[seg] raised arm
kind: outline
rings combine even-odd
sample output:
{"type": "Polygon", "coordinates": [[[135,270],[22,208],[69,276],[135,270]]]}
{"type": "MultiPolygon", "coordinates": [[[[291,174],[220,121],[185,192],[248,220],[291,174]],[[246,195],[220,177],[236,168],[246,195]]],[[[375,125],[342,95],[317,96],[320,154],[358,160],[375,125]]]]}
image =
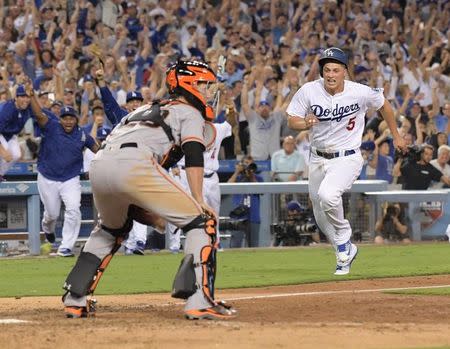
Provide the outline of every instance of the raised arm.
{"type": "Polygon", "coordinates": [[[38,124],[40,128],[44,127],[47,123],[49,119],[47,115],[43,112],[38,100],[37,99],[34,93],[34,92],[31,81],[29,81],[25,84],[25,88],[27,93],[30,97],[30,102],[32,111],[35,117],[38,124]]]}
{"type": "Polygon", "coordinates": [[[248,85],[248,77],[247,75],[244,79],[244,80],[241,93],[241,107],[243,111],[244,116],[247,118],[250,113],[250,107],[248,101],[248,92],[249,94],[248,85]]]}
{"type": "Polygon", "coordinates": [[[104,105],[105,114],[110,122],[111,122],[113,126],[117,125],[120,121],[127,113],[124,109],[120,108],[117,102],[112,95],[104,80],[104,73],[103,69],[99,69],[96,73],[96,81],[98,86],[100,87],[101,99],[104,105]]]}

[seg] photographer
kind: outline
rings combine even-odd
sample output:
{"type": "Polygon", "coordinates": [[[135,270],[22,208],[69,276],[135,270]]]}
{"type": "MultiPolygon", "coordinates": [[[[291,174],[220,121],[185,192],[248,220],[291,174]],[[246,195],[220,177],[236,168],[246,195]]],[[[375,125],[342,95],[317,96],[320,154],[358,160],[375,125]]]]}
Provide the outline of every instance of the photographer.
{"type": "Polygon", "coordinates": [[[432,160],[434,150],[432,146],[427,144],[425,144],[419,147],[414,146],[410,147],[408,153],[406,155],[399,155],[402,157],[401,168],[400,170],[403,178],[403,182],[402,189],[411,190],[425,190],[429,188],[431,182],[434,181],[438,182],[440,181],[444,183],[448,186],[450,185],[450,178],[444,175],[429,162],[432,160]]]}
{"type": "MultiPolygon", "coordinates": [[[[241,194],[234,194],[232,199],[234,207],[235,207],[230,214],[230,217],[239,217],[241,219],[246,219],[247,223],[246,232],[247,233],[248,247],[257,247],[260,224],[260,203],[258,194],[249,194],[245,195],[241,194]],[[236,212],[236,216],[232,214],[236,212]]],[[[254,162],[253,158],[249,155],[248,155],[243,158],[241,162],[236,164],[235,171],[228,181],[228,183],[255,182],[263,182],[263,179],[260,175],[256,174],[257,170],[257,166],[254,162]]]]}
{"type": "Polygon", "coordinates": [[[385,213],[381,220],[377,221],[375,226],[375,230],[376,234],[374,242],[377,244],[382,244],[386,242],[396,242],[401,241],[405,243],[411,242],[408,232],[408,225],[404,216],[400,206],[397,202],[396,204],[389,204],[386,209],[385,213]]]}
{"type": "Polygon", "coordinates": [[[320,239],[319,230],[316,224],[312,211],[309,209],[304,209],[299,202],[293,200],[286,204],[287,214],[284,220],[271,225],[271,233],[274,235],[273,246],[291,246],[308,245],[316,243],[320,243],[320,239]]]}

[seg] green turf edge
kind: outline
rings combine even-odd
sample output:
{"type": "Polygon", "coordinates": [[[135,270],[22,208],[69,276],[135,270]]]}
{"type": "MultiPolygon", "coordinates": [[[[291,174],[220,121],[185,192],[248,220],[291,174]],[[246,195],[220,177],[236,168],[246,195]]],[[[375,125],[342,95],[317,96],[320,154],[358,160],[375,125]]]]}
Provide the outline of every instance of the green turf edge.
{"type": "MultiPolygon", "coordinates": [[[[219,268],[217,283],[217,289],[259,287],[277,285],[287,285],[345,280],[372,279],[390,277],[437,275],[450,273],[450,268],[447,264],[449,244],[438,244],[377,246],[364,245],[360,246],[360,256],[353,266],[351,276],[337,277],[332,275],[334,264],[334,255],[329,247],[276,249],[230,250],[218,254],[219,268]]],[[[160,253],[143,257],[137,256],[116,256],[113,260],[98,288],[96,294],[135,294],[170,291],[172,280],[182,256],[160,253]]],[[[16,297],[46,295],[60,295],[62,291],[61,286],[68,272],[75,263],[75,259],[59,258],[40,258],[0,259],[0,297],[16,297]]]]}

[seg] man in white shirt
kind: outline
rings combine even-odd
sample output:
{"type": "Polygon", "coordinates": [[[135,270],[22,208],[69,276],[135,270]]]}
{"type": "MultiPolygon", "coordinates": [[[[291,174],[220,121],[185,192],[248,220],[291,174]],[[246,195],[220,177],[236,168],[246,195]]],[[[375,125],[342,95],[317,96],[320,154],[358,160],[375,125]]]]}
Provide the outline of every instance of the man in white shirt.
{"type": "Polygon", "coordinates": [[[348,221],[344,217],[342,198],[343,193],[349,190],[360,173],[363,163],[360,149],[366,111],[370,108],[379,110],[391,131],[395,147],[406,152],[405,142],[398,133],[394,113],[389,101],[384,98],[382,89],[376,89],[344,79],[347,73],[348,57],[341,49],[333,47],[323,51],[319,61],[320,75],[324,78],[306,83],[296,92],[287,109],[289,127],[298,131],[310,128],[311,154],[309,169],[309,192],[316,221],[321,230],[327,237],[335,249],[337,262],[335,275],[345,275],[349,273],[351,265],[357,254],[357,247],[350,240],[352,230],[348,221]]]}
{"type": "Polygon", "coordinates": [[[279,181],[296,181],[302,178],[302,176],[306,169],[306,165],[303,157],[296,149],[296,145],[294,137],[290,136],[286,136],[283,141],[283,148],[273,153],[271,160],[272,180],[279,181]]]}
{"type": "MultiPolygon", "coordinates": [[[[430,164],[434,166],[437,169],[442,172],[443,175],[449,177],[450,179],[450,165],[448,165],[448,162],[450,158],[450,148],[449,146],[444,144],[445,145],[441,145],[438,149],[438,154],[437,158],[430,161],[430,164]]],[[[436,182],[430,187],[433,189],[438,189],[443,187],[445,183],[441,182],[436,182]]]]}

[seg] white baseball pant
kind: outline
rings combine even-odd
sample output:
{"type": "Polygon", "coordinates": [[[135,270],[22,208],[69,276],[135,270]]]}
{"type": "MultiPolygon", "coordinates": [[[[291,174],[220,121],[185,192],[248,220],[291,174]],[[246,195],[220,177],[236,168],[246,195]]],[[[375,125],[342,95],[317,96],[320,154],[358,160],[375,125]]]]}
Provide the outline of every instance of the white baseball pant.
{"type": "Polygon", "coordinates": [[[12,165],[20,159],[21,155],[21,151],[17,136],[15,135],[8,141],[7,142],[3,135],[0,135],[0,142],[3,147],[11,153],[12,157],[12,161],[8,162],[6,161],[2,158],[0,158],[0,175],[2,176],[6,174],[6,173],[12,165]]]}
{"type": "Polygon", "coordinates": [[[61,202],[64,202],[65,207],[64,222],[62,232],[62,240],[59,249],[66,248],[72,250],[79,234],[81,223],[81,213],[80,209],[81,201],[81,189],[80,180],[78,176],[72,178],[63,182],[53,181],[38,173],[37,182],[41,200],[44,206],[44,213],[42,223],[42,228],[45,233],[55,233],[56,220],[59,216],[61,207],[61,202]]]}
{"type": "Polygon", "coordinates": [[[309,193],[313,206],[314,216],[319,227],[334,247],[347,242],[350,238],[352,233],[351,227],[348,221],[344,217],[344,212],[342,198],[343,193],[349,190],[354,182],[358,177],[363,165],[363,158],[358,150],[355,154],[331,159],[326,159],[313,153],[311,155],[309,169],[309,193]]]}

